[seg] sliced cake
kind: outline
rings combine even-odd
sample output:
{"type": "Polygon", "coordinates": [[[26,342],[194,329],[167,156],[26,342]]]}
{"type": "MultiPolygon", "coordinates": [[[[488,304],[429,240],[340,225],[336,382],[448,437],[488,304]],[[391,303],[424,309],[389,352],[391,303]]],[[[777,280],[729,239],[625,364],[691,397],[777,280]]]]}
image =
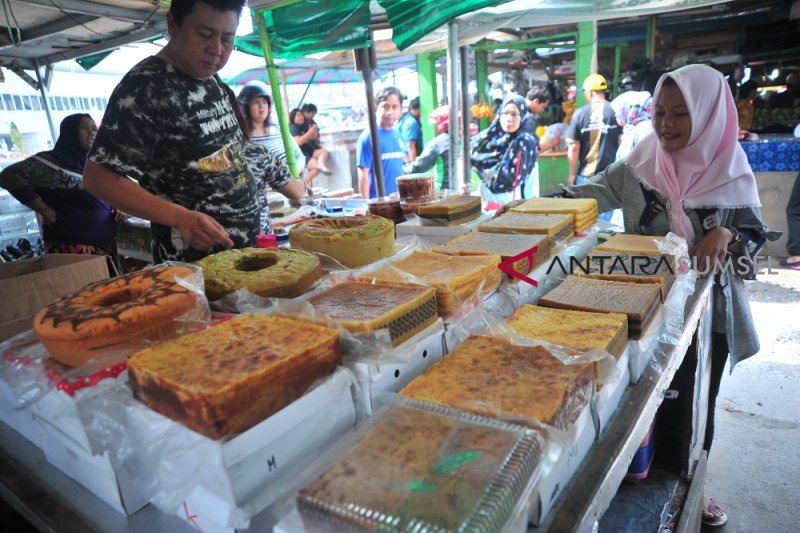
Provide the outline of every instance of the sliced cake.
{"type": "Polygon", "coordinates": [[[433,251],[438,253],[458,255],[499,255],[504,262],[513,257],[521,256],[510,266],[513,270],[525,275],[545,262],[550,256],[550,238],[545,235],[535,234],[504,234],[477,232],[469,232],[451,240],[445,244],[433,247],[433,251]],[[530,256],[525,253],[536,247],[536,252],[530,256]],[[532,256],[533,261],[529,261],[532,256]]]}
{"type": "Polygon", "coordinates": [[[539,214],[572,214],[573,220],[575,235],[589,228],[596,222],[598,214],[598,201],[592,198],[532,198],[521,204],[512,208],[512,212],[539,214]]]}

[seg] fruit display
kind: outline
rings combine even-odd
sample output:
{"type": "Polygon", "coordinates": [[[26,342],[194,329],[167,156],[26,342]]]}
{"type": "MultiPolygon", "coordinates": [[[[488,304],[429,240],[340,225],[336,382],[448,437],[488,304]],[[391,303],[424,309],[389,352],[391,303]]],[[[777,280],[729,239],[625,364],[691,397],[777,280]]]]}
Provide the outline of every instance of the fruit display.
{"type": "Polygon", "coordinates": [[[800,122],[800,108],[775,108],[773,109],[755,109],[752,125],[752,130],[757,130],[778,124],[792,127],[800,122]]]}
{"type": "Polygon", "coordinates": [[[477,119],[485,119],[494,120],[495,114],[493,108],[482,99],[480,103],[477,103],[471,106],[470,108],[472,116],[477,119]]]}

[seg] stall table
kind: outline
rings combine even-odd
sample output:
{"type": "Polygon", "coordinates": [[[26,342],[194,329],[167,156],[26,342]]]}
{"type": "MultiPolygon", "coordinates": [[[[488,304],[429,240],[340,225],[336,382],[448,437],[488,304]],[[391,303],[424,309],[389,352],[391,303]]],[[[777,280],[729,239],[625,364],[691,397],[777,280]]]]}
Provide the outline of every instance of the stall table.
{"type": "MultiPolygon", "coordinates": [[[[631,459],[642,441],[678,368],[691,358],[686,356],[694,339],[709,332],[712,289],[711,279],[698,280],[695,293],[687,300],[683,333],[677,346],[663,345],[637,385],[629,386],[615,415],[559,498],[541,526],[531,532],[591,531],[593,525],[607,510],[624,477],[631,459]]],[[[0,423],[0,496],[27,520],[43,531],[79,532],[84,531],[148,532],[155,531],[194,531],[192,527],[179,519],[148,505],[127,519],[47,463],[42,452],[5,424],[0,423]]],[[[690,421],[688,434],[682,438],[686,444],[682,459],[686,467],[683,477],[690,480],[695,473],[692,487],[688,489],[677,531],[689,531],[699,519],[704,467],[699,435],[703,433],[705,411],[695,407],[694,416],[700,419],[690,421]]],[[[708,355],[705,349],[696,349],[695,374],[706,381],[706,386],[698,388],[701,407],[703,390],[707,399],[707,379],[708,355]]]]}

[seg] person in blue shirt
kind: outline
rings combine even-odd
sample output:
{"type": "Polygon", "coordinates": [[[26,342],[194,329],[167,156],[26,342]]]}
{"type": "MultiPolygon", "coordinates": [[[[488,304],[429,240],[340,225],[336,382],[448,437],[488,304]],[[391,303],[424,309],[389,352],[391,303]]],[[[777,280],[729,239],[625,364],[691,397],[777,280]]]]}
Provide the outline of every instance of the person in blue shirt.
{"type": "MultiPolygon", "coordinates": [[[[385,188],[385,192],[387,196],[397,191],[396,179],[404,174],[403,168],[405,153],[402,141],[399,132],[393,128],[401,113],[402,93],[395,87],[389,86],[380,90],[376,95],[376,112],[378,124],[379,140],[385,188]]],[[[357,165],[359,192],[363,198],[375,198],[377,194],[371,144],[371,137],[369,127],[361,133],[357,142],[357,165]]]]}
{"type": "Polygon", "coordinates": [[[410,101],[408,108],[408,113],[404,114],[397,123],[395,127],[400,133],[403,144],[408,155],[407,161],[414,161],[420,153],[423,145],[422,140],[422,133],[420,120],[421,112],[419,96],[410,101]]]}

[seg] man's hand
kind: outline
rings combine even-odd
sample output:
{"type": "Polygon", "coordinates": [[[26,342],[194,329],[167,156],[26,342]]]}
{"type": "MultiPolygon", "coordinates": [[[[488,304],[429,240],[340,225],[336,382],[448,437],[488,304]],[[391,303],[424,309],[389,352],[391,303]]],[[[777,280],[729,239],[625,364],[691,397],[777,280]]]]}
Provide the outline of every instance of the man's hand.
{"type": "Polygon", "coordinates": [[[180,217],[175,227],[180,233],[182,238],[191,247],[198,250],[208,250],[219,244],[221,244],[229,248],[233,246],[233,242],[220,224],[210,216],[199,212],[186,210],[186,213],[180,217]]]}
{"type": "Polygon", "coordinates": [[[698,270],[710,273],[714,273],[718,272],[723,264],[728,252],[728,246],[732,238],[732,232],[727,228],[719,227],[711,230],[693,247],[691,254],[695,259],[698,270]]]}

